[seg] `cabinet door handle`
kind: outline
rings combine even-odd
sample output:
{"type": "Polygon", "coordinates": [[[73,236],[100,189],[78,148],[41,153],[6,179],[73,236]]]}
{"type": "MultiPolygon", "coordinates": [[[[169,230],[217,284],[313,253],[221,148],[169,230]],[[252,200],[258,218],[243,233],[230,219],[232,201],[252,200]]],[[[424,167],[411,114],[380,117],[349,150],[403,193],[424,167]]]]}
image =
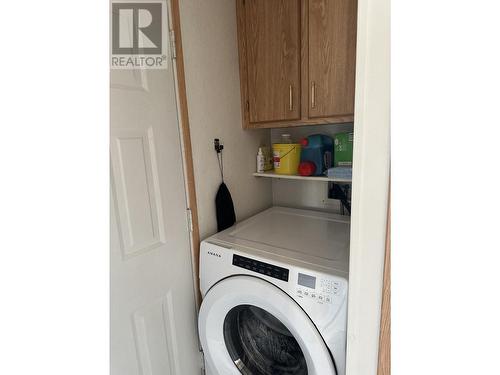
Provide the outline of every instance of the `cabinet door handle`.
{"type": "Polygon", "coordinates": [[[289,111],[292,111],[293,109],[293,88],[291,84],[289,87],[289,111]]]}
{"type": "Polygon", "coordinates": [[[315,98],[316,94],[316,85],[314,81],[313,80],[311,87],[311,107],[314,108],[316,107],[316,102],[315,98]]]}

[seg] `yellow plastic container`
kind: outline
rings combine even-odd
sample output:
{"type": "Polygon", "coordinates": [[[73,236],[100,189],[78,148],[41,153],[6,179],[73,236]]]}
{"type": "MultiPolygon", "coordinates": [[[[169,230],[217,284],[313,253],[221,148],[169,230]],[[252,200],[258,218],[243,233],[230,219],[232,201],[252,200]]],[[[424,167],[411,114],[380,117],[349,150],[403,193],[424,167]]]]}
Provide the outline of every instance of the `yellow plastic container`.
{"type": "Polygon", "coordinates": [[[300,161],[301,145],[299,144],[278,144],[273,144],[273,156],[274,172],[277,174],[293,175],[297,174],[300,161]]]}

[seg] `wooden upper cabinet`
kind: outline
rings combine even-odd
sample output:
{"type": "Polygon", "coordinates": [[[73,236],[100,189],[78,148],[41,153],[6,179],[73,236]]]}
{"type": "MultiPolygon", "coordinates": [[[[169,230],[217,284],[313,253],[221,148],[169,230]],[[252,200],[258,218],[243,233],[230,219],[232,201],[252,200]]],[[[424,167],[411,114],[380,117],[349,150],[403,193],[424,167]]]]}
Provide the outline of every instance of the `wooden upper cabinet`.
{"type": "Polygon", "coordinates": [[[236,0],[237,10],[238,40],[243,128],[268,128],[353,121],[355,56],[356,22],[357,0],[236,0]]]}
{"type": "Polygon", "coordinates": [[[299,95],[300,91],[300,0],[244,0],[244,18],[246,53],[248,100],[247,108],[249,113],[249,122],[254,123],[300,119],[299,95]]]}
{"type": "Polygon", "coordinates": [[[308,11],[309,15],[308,26],[308,67],[310,96],[309,97],[309,117],[326,117],[353,114],[354,110],[354,92],[356,45],[356,25],[357,3],[352,0],[309,0],[308,11]]]}

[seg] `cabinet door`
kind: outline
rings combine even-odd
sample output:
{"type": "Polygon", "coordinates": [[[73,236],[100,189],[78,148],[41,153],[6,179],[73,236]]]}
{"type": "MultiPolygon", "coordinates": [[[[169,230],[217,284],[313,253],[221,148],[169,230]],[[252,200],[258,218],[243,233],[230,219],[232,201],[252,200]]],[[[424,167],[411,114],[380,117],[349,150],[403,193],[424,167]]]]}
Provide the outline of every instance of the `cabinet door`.
{"type": "Polygon", "coordinates": [[[309,59],[308,63],[309,83],[309,118],[336,116],[353,114],[354,108],[355,66],[357,0],[309,0],[308,45],[309,59]]]}
{"type": "Polygon", "coordinates": [[[300,0],[244,0],[244,12],[247,76],[247,107],[249,123],[253,123],[299,119],[300,113],[300,0]]]}

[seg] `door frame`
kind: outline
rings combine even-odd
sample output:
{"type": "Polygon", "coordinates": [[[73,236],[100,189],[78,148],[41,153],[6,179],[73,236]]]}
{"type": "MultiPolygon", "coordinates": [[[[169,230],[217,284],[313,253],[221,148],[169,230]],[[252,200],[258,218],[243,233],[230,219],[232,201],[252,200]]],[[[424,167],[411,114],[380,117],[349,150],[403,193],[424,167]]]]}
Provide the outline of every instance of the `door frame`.
{"type": "MultiPolygon", "coordinates": [[[[358,0],[358,17],[355,100],[353,166],[351,228],[348,330],[346,367],[348,375],[376,375],[378,366],[382,296],[387,224],[387,211],[389,195],[390,143],[390,4],[388,0],[358,0]]],[[[389,342],[385,340],[380,344],[385,348],[389,342]]]]}
{"type": "Polygon", "coordinates": [[[177,102],[179,118],[180,136],[186,192],[186,198],[191,227],[190,236],[191,258],[193,274],[194,293],[197,311],[201,304],[201,295],[199,285],[199,256],[200,238],[195,181],[189,120],[185,76],[181,31],[180,17],[179,0],[167,0],[171,6],[171,30],[173,33],[175,52],[174,67],[174,74],[176,85],[177,102]]]}
{"type": "Polygon", "coordinates": [[[378,371],[377,375],[390,375],[391,369],[391,263],[390,259],[391,237],[391,210],[390,191],[389,193],[388,216],[387,223],[386,242],[384,266],[383,293],[382,300],[379,347],[378,362],[378,371]]]}

